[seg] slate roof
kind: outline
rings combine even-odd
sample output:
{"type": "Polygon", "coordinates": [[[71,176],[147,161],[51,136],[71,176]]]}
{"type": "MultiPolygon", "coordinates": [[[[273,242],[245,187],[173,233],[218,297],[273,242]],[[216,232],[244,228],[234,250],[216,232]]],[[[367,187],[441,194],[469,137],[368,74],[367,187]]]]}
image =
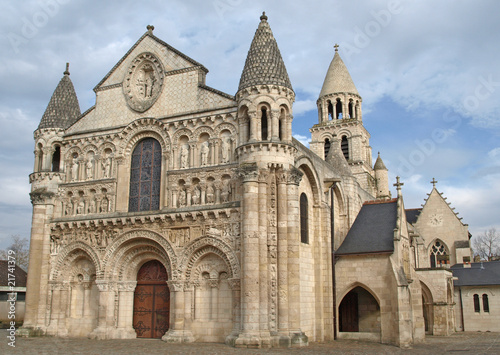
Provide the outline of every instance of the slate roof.
{"type": "Polygon", "coordinates": [[[397,216],[397,199],[390,199],[392,200],[374,201],[365,203],[362,207],[358,215],[341,246],[336,250],[335,255],[361,254],[390,253],[394,252],[394,229],[396,228],[397,216]]]}
{"type": "Polygon", "coordinates": [[[406,218],[408,223],[413,224],[417,221],[419,215],[422,210],[422,208],[418,208],[414,209],[407,209],[405,210],[406,218]]]}
{"type": "Polygon", "coordinates": [[[238,91],[256,85],[279,85],[293,90],[292,86],[287,73],[286,68],[279,50],[278,46],[271,29],[267,21],[267,17],[264,12],[261,17],[261,21],[257,29],[249,50],[240,80],[238,91]]]}
{"type": "Polygon", "coordinates": [[[76,121],[81,114],[80,107],[74,87],[69,77],[70,74],[67,68],[62,79],[61,79],[52,96],[39,124],[38,129],[51,128],[67,128],[76,121]]]}
{"type": "Polygon", "coordinates": [[[500,261],[491,261],[487,262],[471,263],[471,268],[464,268],[462,264],[456,264],[451,267],[451,271],[453,272],[453,276],[458,278],[458,280],[454,280],[454,286],[477,286],[500,285],[500,261]]]}
{"type": "Polygon", "coordinates": [[[336,49],[334,57],[328,69],[323,85],[322,89],[319,96],[320,97],[330,94],[343,92],[355,94],[359,96],[359,94],[349,73],[337,50],[336,49]]]}
{"type": "MultiPolygon", "coordinates": [[[[26,287],[27,273],[20,267],[16,266],[13,275],[14,275],[15,287],[26,287]]],[[[8,286],[8,277],[9,271],[9,265],[7,260],[0,260],[0,286],[8,286]]]]}

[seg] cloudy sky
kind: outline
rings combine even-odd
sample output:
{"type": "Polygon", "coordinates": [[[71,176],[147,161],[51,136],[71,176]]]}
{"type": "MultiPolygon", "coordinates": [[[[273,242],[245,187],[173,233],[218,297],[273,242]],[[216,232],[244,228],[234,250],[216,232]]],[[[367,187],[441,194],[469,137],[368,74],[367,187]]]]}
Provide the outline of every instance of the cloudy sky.
{"type": "Polygon", "coordinates": [[[374,157],[380,151],[393,182],[398,174],[402,177],[406,208],[419,207],[432,187],[430,182],[434,176],[439,181],[438,188],[476,235],[493,226],[500,228],[500,75],[499,64],[500,2],[494,0],[346,1],[318,0],[314,1],[210,0],[130,1],[49,0],[9,1],[2,0],[0,16],[0,248],[8,247],[11,234],[29,237],[31,220],[28,177],[33,168],[33,134],[68,62],[82,112],[95,104],[93,88],[146,30],[148,23],[155,26],[154,34],[208,68],[207,84],[226,93],[235,94],[245,59],[262,11],[266,11],[296,93],[293,128],[295,136],[303,141],[310,139],[309,127],[317,122],[316,101],[337,42],[340,46],[339,51],[363,99],[363,120],[370,134],[374,157]]]}

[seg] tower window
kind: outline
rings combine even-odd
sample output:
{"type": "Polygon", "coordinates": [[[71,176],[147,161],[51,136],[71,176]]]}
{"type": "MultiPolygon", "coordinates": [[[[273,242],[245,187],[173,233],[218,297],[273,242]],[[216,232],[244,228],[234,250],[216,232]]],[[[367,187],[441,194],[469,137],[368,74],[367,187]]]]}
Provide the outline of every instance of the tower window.
{"type": "Polygon", "coordinates": [[[267,110],[264,108],[262,108],[261,113],[262,111],[261,120],[261,139],[263,140],[267,140],[268,138],[268,125],[267,110]]]}
{"type": "Polygon", "coordinates": [[[336,119],[342,119],[343,117],[342,107],[342,103],[340,99],[338,98],[337,97],[336,104],[336,119]]]}
{"type": "Polygon", "coordinates": [[[441,241],[437,240],[433,245],[431,248],[430,255],[430,262],[431,268],[446,266],[449,262],[449,256],[445,245],[441,241]]]}
{"type": "Polygon", "coordinates": [[[474,311],[478,313],[480,312],[480,305],[479,296],[478,294],[474,294],[473,297],[474,307],[474,311]]]}
{"type": "Polygon", "coordinates": [[[330,148],[331,144],[329,139],[327,138],[326,137],[324,144],[324,155],[325,159],[327,158],[330,148]]]}
{"type": "Polygon", "coordinates": [[[328,101],[328,116],[329,120],[332,120],[333,118],[333,106],[331,102],[332,101],[328,101]]]}
{"type": "Polygon", "coordinates": [[[353,103],[354,102],[350,101],[348,107],[349,114],[349,118],[354,118],[354,108],[353,103]]]}
{"type": "Polygon", "coordinates": [[[342,136],[341,145],[341,149],[344,156],[346,160],[349,160],[349,143],[347,137],[348,136],[342,136]]]}
{"type": "Polygon", "coordinates": [[[483,311],[485,312],[489,312],[489,305],[488,296],[487,294],[483,294],[482,296],[483,304],[483,311]]]}
{"type": "Polygon", "coordinates": [[[60,147],[58,146],[56,146],[52,158],[52,172],[59,172],[60,170],[60,147]]]}
{"type": "Polygon", "coordinates": [[[308,201],[307,197],[305,193],[302,193],[300,197],[300,226],[301,238],[301,242],[307,244],[309,243],[308,232],[308,201]]]}
{"type": "Polygon", "coordinates": [[[159,210],[160,194],[161,168],[161,147],[158,141],[152,138],[146,138],[137,145],[132,154],[131,167],[129,201],[129,211],[132,212],[154,210],[159,210]]]}

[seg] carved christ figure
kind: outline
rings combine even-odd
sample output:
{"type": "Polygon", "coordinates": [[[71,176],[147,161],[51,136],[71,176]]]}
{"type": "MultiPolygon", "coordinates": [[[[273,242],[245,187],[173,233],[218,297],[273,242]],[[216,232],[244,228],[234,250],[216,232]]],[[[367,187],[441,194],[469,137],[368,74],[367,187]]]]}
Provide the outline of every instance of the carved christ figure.
{"type": "Polygon", "coordinates": [[[222,143],[221,149],[222,151],[222,163],[227,163],[229,162],[230,146],[230,139],[228,138],[223,138],[222,143]]]}
{"type": "Polygon", "coordinates": [[[102,162],[103,174],[103,178],[108,178],[110,177],[111,167],[111,158],[109,157],[102,162]]]}
{"type": "Polygon", "coordinates": [[[201,166],[205,166],[208,164],[208,160],[209,148],[208,142],[205,142],[201,144],[201,166]]]}
{"type": "Polygon", "coordinates": [[[182,146],[181,151],[181,168],[188,168],[189,152],[189,148],[187,144],[186,144],[182,146]]]}
{"type": "Polygon", "coordinates": [[[76,157],[75,159],[74,157],[73,162],[71,169],[71,180],[73,181],[77,181],[78,179],[78,163],[76,157]]]}

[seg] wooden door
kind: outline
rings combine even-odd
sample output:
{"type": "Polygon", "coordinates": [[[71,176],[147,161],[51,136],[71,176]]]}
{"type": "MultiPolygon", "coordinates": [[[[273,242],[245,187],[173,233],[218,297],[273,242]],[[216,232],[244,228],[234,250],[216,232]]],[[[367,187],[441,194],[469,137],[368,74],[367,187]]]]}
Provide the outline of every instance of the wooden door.
{"type": "Polygon", "coordinates": [[[160,262],[154,260],[144,264],[139,271],[137,277],[137,286],[134,294],[133,325],[138,337],[145,338],[161,338],[169,328],[169,320],[170,298],[169,290],[166,283],[167,279],[167,274],[165,268],[160,262]]]}
{"type": "Polygon", "coordinates": [[[351,291],[345,296],[340,305],[339,310],[339,323],[341,332],[359,332],[358,317],[358,293],[351,291]]]}

